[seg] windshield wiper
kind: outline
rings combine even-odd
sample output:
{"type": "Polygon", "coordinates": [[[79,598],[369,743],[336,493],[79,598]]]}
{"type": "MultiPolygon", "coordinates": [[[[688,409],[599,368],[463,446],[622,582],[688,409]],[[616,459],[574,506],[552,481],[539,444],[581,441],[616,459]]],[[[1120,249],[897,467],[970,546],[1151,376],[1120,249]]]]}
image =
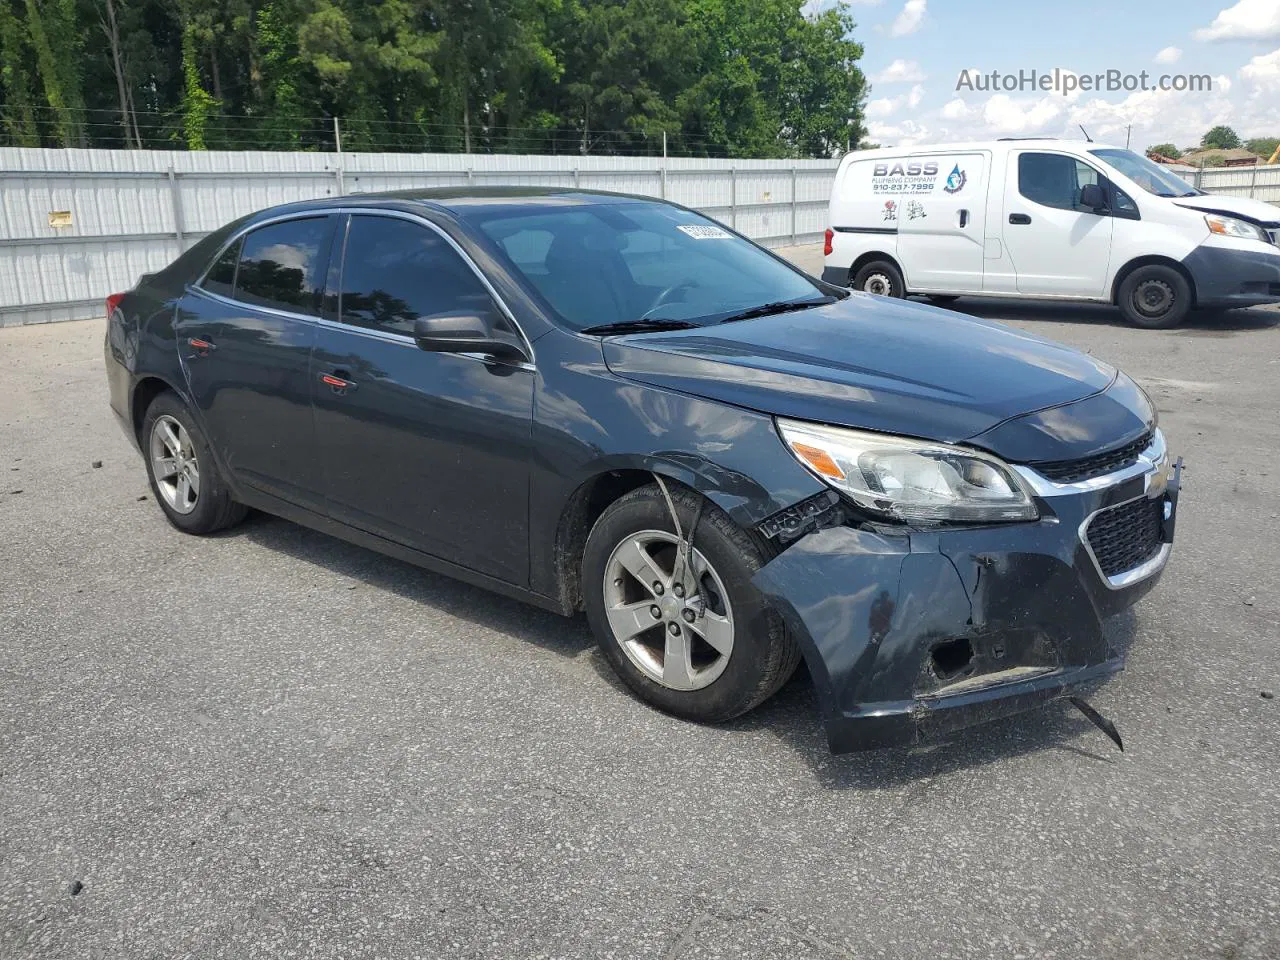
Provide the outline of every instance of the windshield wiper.
{"type": "Polygon", "coordinates": [[[586,334],[601,335],[693,329],[700,325],[684,320],[665,318],[642,318],[614,322],[587,327],[578,332],[586,334]]]}
{"type": "Polygon", "coordinates": [[[729,315],[719,322],[727,323],[801,310],[834,302],[836,298],[832,296],[826,296],[814,300],[770,302],[729,315]]]}

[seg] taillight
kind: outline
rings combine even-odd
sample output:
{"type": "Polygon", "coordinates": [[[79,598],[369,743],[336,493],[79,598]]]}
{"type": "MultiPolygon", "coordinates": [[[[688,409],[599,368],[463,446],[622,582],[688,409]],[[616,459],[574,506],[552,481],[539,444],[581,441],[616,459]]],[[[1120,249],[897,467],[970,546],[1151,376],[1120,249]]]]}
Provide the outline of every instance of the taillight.
{"type": "Polygon", "coordinates": [[[823,252],[824,256],[830,256],[833,251],[833,230],[829,228],[825,230],[823,252]]]}
{"type": "Polygon", "coordinates": [[[122,293],[110,294],[106,299],[106,316],[109,318],[115,311],[126,294],[122,293]]]}

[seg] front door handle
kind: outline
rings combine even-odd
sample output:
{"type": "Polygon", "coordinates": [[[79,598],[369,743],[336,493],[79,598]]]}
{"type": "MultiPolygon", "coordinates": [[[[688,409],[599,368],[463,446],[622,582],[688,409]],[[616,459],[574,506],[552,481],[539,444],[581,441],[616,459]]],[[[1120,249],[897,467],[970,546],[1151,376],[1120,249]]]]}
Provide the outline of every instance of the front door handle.
{"type": "Polygon", "coordinates": [[[969,220],[969,211],[966,209],[959,209],[959,224],[960,228],[965,228],[969,220]]]}
{"type": "Polygon", "coordinates": [[[195,356],[203,357],[207,357],[211,351],[216,350],[216,344],[203,338],[195,337],[189,337],[188,343],[195,353],[195,356]]]}
{"type": "Polygon", "coordinates": [[[320,378],[323,383],[329,386],[334,394],[339,395],[343,395],[349,391],[356,389],[357,384],[345,376],[346,371],[339,370],[332,373],[328,373],[322,374],[320,378]]]}
{"type": "Polygon", "coordinates": [[[1010,224],[1019,225],[1027,225],[1031,223],[1031,218],[1029,215],[1020,213],[1011,213],[1008,219],[1010,224]]]}

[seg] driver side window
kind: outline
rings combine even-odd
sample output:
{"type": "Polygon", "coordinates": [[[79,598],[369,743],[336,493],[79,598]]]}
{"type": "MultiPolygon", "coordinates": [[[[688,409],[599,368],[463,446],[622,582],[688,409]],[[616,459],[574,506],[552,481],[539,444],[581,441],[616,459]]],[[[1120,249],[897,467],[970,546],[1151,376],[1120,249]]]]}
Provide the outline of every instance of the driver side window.
{"type": "Polygon", "coordinates": [[[1018,158],[1018,190],[1023,197],[1040,205],[1079,212],[1094,212],[1080,202],[1081,188],[1089,184],[1107,185],[1094,168],[1072,157],[1060,154],[1036,153],[1021,153],[1018,158]]]}

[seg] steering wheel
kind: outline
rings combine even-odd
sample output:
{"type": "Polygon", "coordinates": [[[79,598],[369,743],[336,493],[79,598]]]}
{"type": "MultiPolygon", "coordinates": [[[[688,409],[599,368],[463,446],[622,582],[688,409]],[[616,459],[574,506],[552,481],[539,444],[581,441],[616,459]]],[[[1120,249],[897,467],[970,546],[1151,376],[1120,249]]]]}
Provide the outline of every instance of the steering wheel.
{"type": "Polygon", "coordinates": [[[685,279],[669,286],[661,291],[649,309],[642,315],[641,319],[647,319],[661,307],[675,301],[677,292],[696,286],[696,281],[689,279],[685,279]]]}

